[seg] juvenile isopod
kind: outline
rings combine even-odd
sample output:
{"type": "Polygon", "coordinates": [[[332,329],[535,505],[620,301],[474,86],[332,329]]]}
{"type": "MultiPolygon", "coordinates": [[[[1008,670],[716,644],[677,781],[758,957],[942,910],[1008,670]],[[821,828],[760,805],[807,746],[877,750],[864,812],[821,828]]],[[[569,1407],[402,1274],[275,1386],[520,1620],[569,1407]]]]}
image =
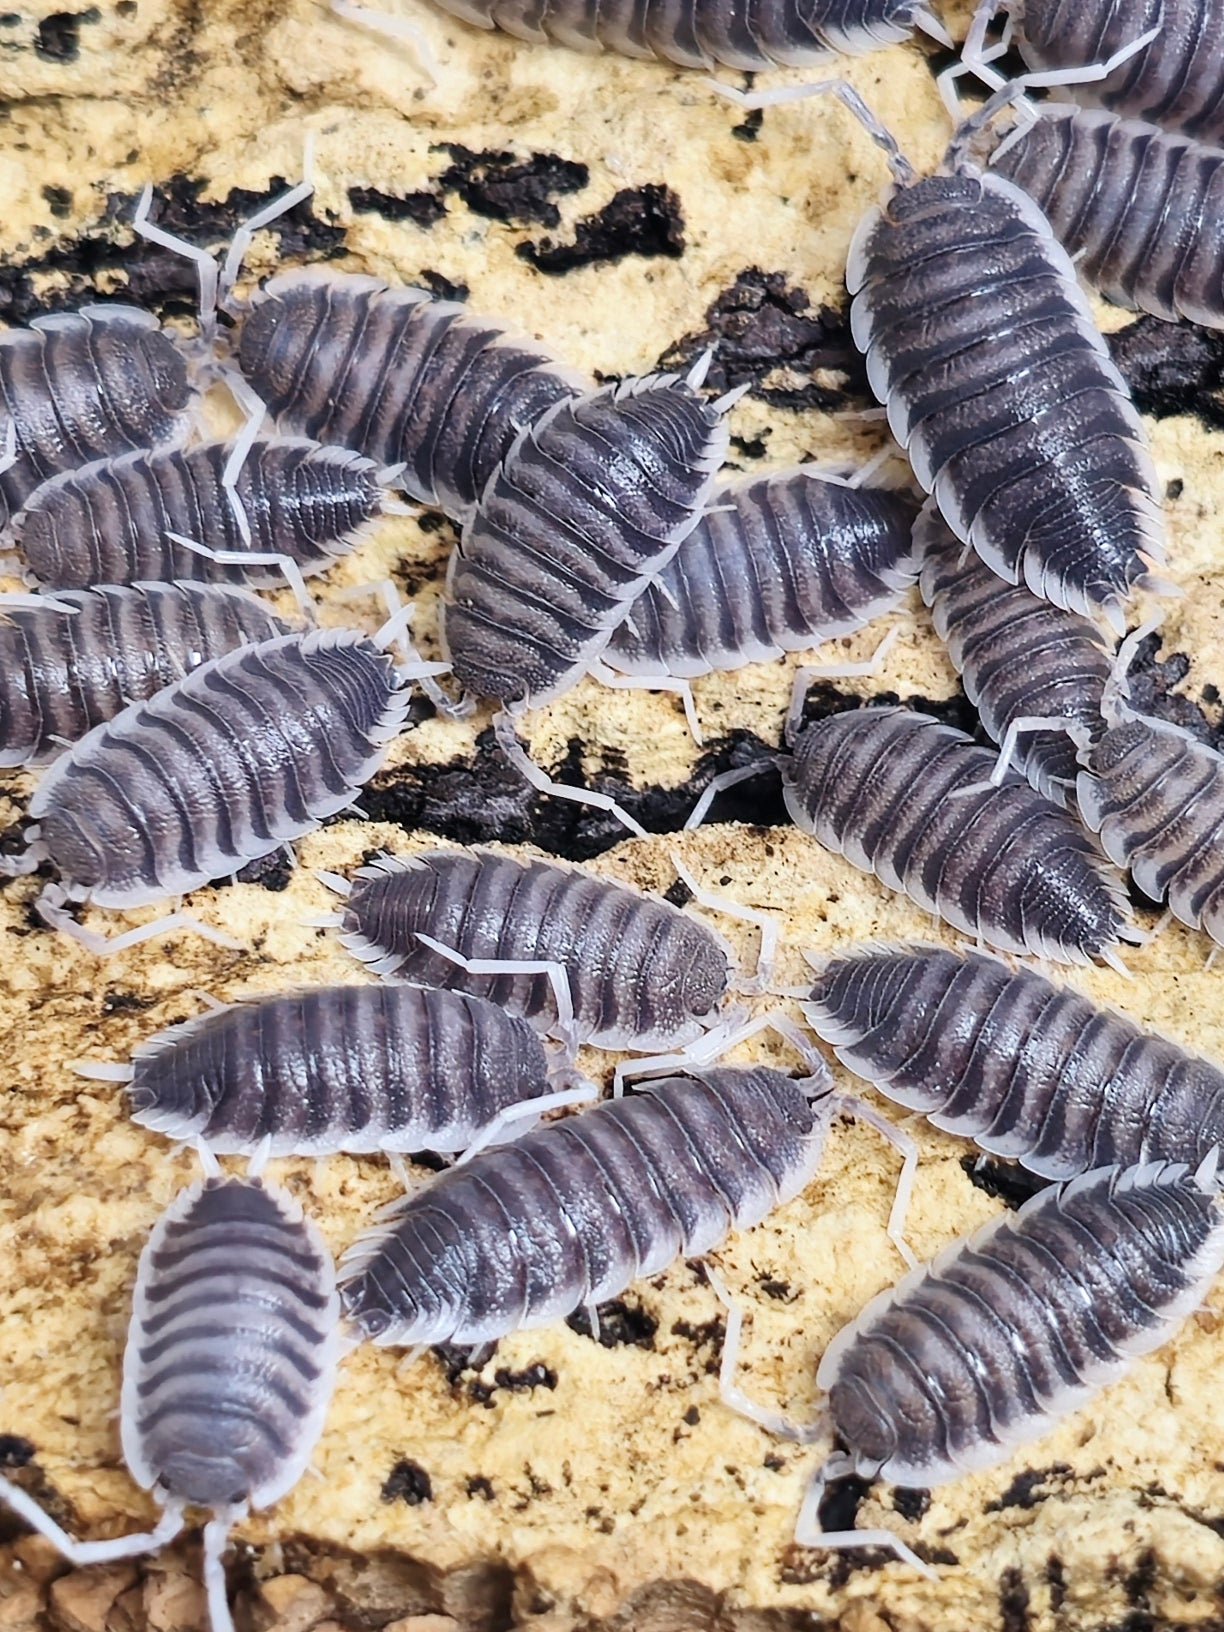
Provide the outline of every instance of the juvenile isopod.
{"type": "Polygon", "coordinates": [[[916,576],[911,533],[915,505],[906,493],[827,480],[802,467],[747,479],[714,491],[708,508],[662,573],[633,604],[628,619],[615,632],[602,660],[612,670],[639,676],[664,674],[684,678],[770,660],[853,631],[898,604],[916,576]]]}
{"type": "Polygon", "coordinates": [[[1105,641],[1091,621],[1048,604],[1022,586],[1006,584],[952,533],[929,500],[915,526],[915,543],[921,567],[920,588],[941,638],[987,733],[1002,746],[1000,765],[1014,764],[1042,796],[1065,806],[1074,792],[1078,768],[1075,743],[1060,722],[1065,722],[1090,735],[1102,729],[1101,711],[1112,664],[1105,641]]]}
{"type": "Polygon", "coordinates": [[[120,1431],[125,1464],[140,1487],[151,1491],[164,1513],[152,1532],[83,1543],[66,1534],[20,1487],[0,1476],[0,1498],[76,1567],[155,1552],[181,1531],[188,1506],[213,1510],[203,1533],[204,1574],[212,1632],[234,1632],[222,1560],[230,1528],[250,1510],[268,1507],[287,1494],[307,1470],[331,1402],[338,1356],[339,1308],[332,1261],[320,1234],[291,1197],[252,1181],[215,1177],[182,1193],[159,1220],[141,1257],[125,1354],[120,1431]]]}
{"type": "Polygon", "coordinates": [[[300,439],[258,439],[247,449],[231,489],[225,481],[234,444],[215,442],[189,448],[136,452],[68,472],[40,487],[11,522],[10,537],[36,581],[57,588],[87,588],[98,584],[193,579],[278,587],[284,582],[282,562],[305,576],[322,572],[358,546],[380,518],[385,493],[374,465],[359,454],[300,439]],[[241,503],[250,532],[245,538],[233,501],[241,503]]]}
{"type": "Polygon", "coordinates": [[[16,510],[39,484],[62,471],[128,451],[181,442],[189,432],[195,404],[185,359],[151,315],[136,307],[117,305],[89,305],[76,312],[35,318],[29,327],[0,334],[0,525],[16,510]]]}
{"type": "Polygon", "coordinates": [[[146,699],[198,666],[239,647],[287,633],[287,626],[255,597],[239,590],[193,584],[147,583],[126,587],[104,586],[95,590],[59,592],[54,600],[0,600],[0,671],[6,678],[0,697],[0,766],[28,765],[52,756],[137,700],[146,699]]]}
{"type": "Polygon", "coordinates": [[[992,957],[922,946],[870,947],[822,963],[803,1013],[842,1063],[894,1102],[926,1117],[932,1124],[1051,1179],[1065,1179],[1095,1167],[1163,1160],[1199,1162],[1224,1141],[1224,1070],[1139,1027],[1126,1017],[1026,968],[1011,969],[992,957]]]}
{"type": "Polygon", "coordinates": [[[585,389],[583,381],[558,365],[541,347],[420,288],[392,288],[375,278],[315,268],[283,274],[268,281],[241,324],[236,362],[283,431],[359,451],[381,466],[403,466],[396,480],[414,498],[461,520],[471,512],[489,477],[523,427],[533,424],[548,409],[585,389]]]}
{"type": "Polygon", "coordinates": [[[174,1140],[203,1144],[218,1154],[327,1156],[336,1152],[433,1151],[449,1155],[470,1148],[476,1139],[554,1105],[545,1050],[533,1027],[477,996],[405,985],[345,986],[310,989],[226,1006],[169,1029],[139,1045],[129,1066],[81,1065],[81,1074],[125,1083],[134,1121],[174,1140]]]}
{"type": "Polygon", "coordinates": [[[659,1273],[679,1256],[698,1256],[717,1246],[732,1228],[748,1228],[803,1189],[819,1163],[830,1120],[827,1067],[816,1078],[798,1082],[773,1069],[717,1068],[640,1084],[635,1093],[539,1129],[442,1175],[405,1200],[393,1222],[361,1239],[344,1259],[342,1295],[346,1314],[361,1334],[380,1344],[481,1343],[543,1325],[618,1294],[634,1280],[659,1273]]]}

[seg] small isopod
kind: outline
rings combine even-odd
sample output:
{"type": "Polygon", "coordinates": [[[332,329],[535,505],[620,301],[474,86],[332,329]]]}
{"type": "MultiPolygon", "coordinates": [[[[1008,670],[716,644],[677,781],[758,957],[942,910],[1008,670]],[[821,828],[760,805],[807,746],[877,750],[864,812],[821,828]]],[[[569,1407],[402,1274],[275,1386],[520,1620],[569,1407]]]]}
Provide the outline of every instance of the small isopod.
{"type": "Polygon", "coordinates": [[[828,1070],[822,1066],[817,1077],[799,1083],[775,1070],[722,1068],[640,1084],[636,1093],[544,1127],[441,1176],[405,1200],[396,1220],[359,1241],[345,1259],[342,1293],[346,1314],[364,1336],[384,1345],[448,1342],[477,1344],[543,1325],[618,1294],[636,1279],[658,1274],[679,1256],[698,1256],[717,1246],[732,1228],[748,1228],[803,1189],[819,1163],[829,1122],[828,1070]]]}
{"type": "Polygon", "coordinates": [[[234,444],[215,442],[180,450],[144,451],[98,462],[64,474],[40,487],[11,522],[11,537],[36,581],[54,587],[76,588],[154,580],[199,579],[277,587],[284,582],[280,562],[287,560],[308,576],[325,570],[365,538],[380,517],[384,495],[375,466],[361,455],[301,439],[259,439],[247,450],[231,490],[224,481],[234,444]],[[241,503],[250,528],[249,542],[243,535],[230,495],[241,503]],[[168,535],[186,537],[200,546],[194,549],[168,535]]]}
{"type": "Polygon", "coordinates": [[[377,985],[317,988],[223,1007],[161,1033],[137,1047],[130,1066],[82,1065],[82,1075],[125,1082],[134,1121],[172,1139],[203,1144],[215,1153],[279,1156],[429,1150],[449,1155],[470,1148],[480,1133],[549,1107],[548,1059],[533,1027],[477,996],[410,986],[377,985]]]}
{"type": "Polygon", "coordinates": [[[542,348],[419,288],[390,288],[375,278],[310,268],[277,276],[266,284],[240,327],[237,363],[282,430],[358,451],[383,467],[403,466],[396,480],[414,498],[461,520],[472,510],[489,477],[523,427],[533,424],[546,410],[584,390],[584,382],[554,362],[542,348]]]}
{"type": "Polygon", "coordinates": [[[187,1506],[213,1510],[203,1533],[204,1573],[212,1632],[234,1632],[222,1559],[230,1529],[250,1508],[263,1509],[283,1498],[304,1474],[320,1437],[333,1392],[339,1347],[339,1306],[331,1258],[319,1232],[290,1196],[249,1180],[213,1178],[181,1194],[157,1223],[141,1257],[125,1354],[120,1426],[124,1460],[140,1488],[152,1491],[164,1514],[149,1533],[81,1543],[67,1534],[18,1486],[0,1476],[0,1498],[76,1567],[156,1552],[181,1531],[187,1506]]]}
{"type": "Polygon", "coordinates": [[[1224,1141],[1224,1070],[1067,988],[1059,987],[1029,968],[1010,969],[994,958],[922,946],[865,949],[822,963],[804,1012],[819,1037],[832,1045],[839,1060],[891,1100],[921,1114],[936,1126],[1051,1179],[1065,1179],[1098,1166],[1127,1165],[1159,1159],[1199,1162],[1224,1141]]]}
{"type": "Polygon", "coordinates": [[[799,467],[736,483],[715,492],[708,509],[662,573],[633,604],[629,618],[615,633],[602,658],[608,667],[627,674],[689,677],[771,660],[853,631],[898,604],[915,577],[911,531],[915,505],[905,493],[836,482],[799,467]]]}
{"type": "Polygon", "coordinates": [[[287,633],[287,626],[256,598],[239,590],[192,584],[147,583],[126,587],[104,586],[95,590],[61,592],[45,604],[8,604],[0,597],[0,672],[7,678],[0,699],[0,766],[28,765],[52,756],[137,700],[144,700],[198,666],[236,648],[287,633]]]}
{"type": "Polygon", "coordinates": [[[190,429],[195,404],[186,361],[152,315],[129,305],[89,305],[76,312],[35,318],[29,327],[0,334],[0,525],[20,507],[34,489],[49,478],[102,457],[183,441],[190,429]],[[11,464],[2,456],[7,441],[11,464]]]}
{"type": "Polygon", "coordinates": [[[796,738],[792,758],[782,761],[786,806],[796,824],[825,846],[948,923],[999,950],[1078,963],[1097,958],[1116,963],[1115,943],[1128,931],[1127,902],[1121,883],[1071,817],[1010,772],[998,786],[988,785],[997,756],[976,746],[969,736],[926,715],[898,707],[869,707],[836,714],[806,727],[796,738]]]}
{"type": "Polygon", "coordinates": [[[988,734],[1002,746],[1000,765],[1014,764],[1042,796],[1065,806],[1074,792],[1078,768],[1075,741],[1053,722],[1067,721],[1091,735],[1102,729],[1101,711],[1112,664],[1104,640],[1092,622],[1034,597],[1025,587],[1006,584],[952,533],[929,500],[915,526],[915,542],[921,566],[920,586],[937,631],[988,734]]]}

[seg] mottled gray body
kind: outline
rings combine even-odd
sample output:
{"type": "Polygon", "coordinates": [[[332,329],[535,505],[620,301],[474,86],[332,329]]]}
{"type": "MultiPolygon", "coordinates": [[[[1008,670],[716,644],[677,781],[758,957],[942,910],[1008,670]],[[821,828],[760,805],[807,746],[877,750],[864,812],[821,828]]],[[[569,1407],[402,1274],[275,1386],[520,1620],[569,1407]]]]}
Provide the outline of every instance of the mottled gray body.
{"type": "Polygon", "coordinates": [[[709,507],[661,574],[632,605],[629,619],[616,630],[601,661],[626,674],[692,676],[772,659],[850,632],[899,603],[915,575],[911,537],[914,506],[908,495],[881,489],[847,487],[796,468],[716,490],[709,507]]]}
{"type": "Polygon", "coordinates": [[[1010,772],[999,787],[983,786],[997,760],[961,732],[905,708],[866,708],[837,714],[807,727],[798,737],[789,766],[784,764],[785,798],[792,819],[819,842],[951,924],[999,950],[1083,963],[1109,952],[1126,925],[1125,897],[1117,880],[1073,819],[1010,772]]]}
{"type": "MultiPolygon", "coordinates": [[[[921,565],[920,587],[938,633],[988,734],[1001,744],[1012,722],[1035,717],[1064,718],[1091,733],[1103,729],[1101,710],[1111,664],[1106,645],[1094,624],[1003,581],[951,532],[930,503],[915,526],[915,540],[921,565]]],[[[1039,793],[1065,807],[1073,793],[1078,772],[1077,751],[1071,737],[1056,729],[1019,734],[1012,761],[1039,793]]]]}
{"type": "Polygon", "coordinates": [[[443,1175],[407,1200],[394,1224],[360,1243],[347,1263],[342,1294],[346,1313],[364,1335],[382,1344],[479,1343],[547,1324],[620,1293],[634,1280],[659,1273],[677,1258],[704,1254],[735,1228],[747,1228],[802,1189],[819,1163],[826,1124],[799,1085],[776,1070],[727,1068],[642,1084],[634,1094],[542,1128],[443,1175]]]}
{"type": "Polygon", "coordinates": [[[1011,970],[993,958],[924,947],[876,949],[830,960],[820,971],[804,1011],[817,1034],[832,1045],[839,1060],[895,1102],[926,1117],[934,1126],[968,1139],[1047,1178],[1064,1179],[1097,1167],[1164,1159],[1198,1163],[1224,1141],[1224,1071],[1159,1036],[1142,1031],[1123,1015],[1049,981],[1029,968],[1011,970]]]}
{"type": "Polygon", "coordinates": [[[532,424],[548,407],[582,390],[582,382],[557,365],[543,349],[418,288],[390,288],[374,279],[329,271],[289,273],[272,279],[243,325],[238,342],[238,363],[282,429],[358,451],[384,466],[404,464],[398,483],[413,497],[460,520],[468,514],[522,426],[532,424]]]}
{"type": "Polygon", "coordinates": [[[1098,105],[1212,142],[1224,142],[1224,3],[1220,0],[1049,0],[1017,0],[1010,8],[1018,26],[1016,42],[1027,65],[1034,69],[1069,69],[1099,65],[1159,25],[1156,37],[1105,78],[1068,87],[1077,100],[1098,105]]]}
{"type": "Polygon", "coordinates": [[[63,754],[43,778],[29,806],[40,845],[46,849],[70,898],[115,907],[137,906],[195,888],[270,853],[347,806],[383,759],[387,743],[400,731],[410,698],[393,658],[355,630],[330,630],[284,636],[230,652],[96,728],[63,754]]]}
{"type": "Polygon", "coordinates": [[[1017,1447],[1042,1435],[1124,1373],[1132,1359],[1166,1343],[1180,1320],[1197,1308],[1224,1261],[1224,1233],[1212,1176],[1192,1173],[1179,1164],[1100,1169],[1033,1197],[1018,1213],[997,1219],[872,1301],[833,1341],[818,1367],[817,1384],[828,1392],[832,1421],[857,1474],[911,1487],[929,1487],[1002,1462],[1017,1447]]]}
{"type": "Polygon", "coordinates": [[[607,645],[614,631],[696,525],[727,447],[727,431],[720,412],[680,377],[663,375],[636,379],[557,405],[523,431],[491,478],[451,560],[442,630],[456,679],[476,696],[532,707],[550,701],[576,682],[607,645]]]}
{"type": "Polygon", "coordinates": [[[185,360],[151,315],[135,307],[90,305],[77,312],[35,319],[27,330],[12,330],[0,336],[0,457],[12,426],[16,440],[16,463],[0,475],[0,525],[40,483],[60,472],[115,454],[184,440],[190,427],[193,399],[185,360]]]}
{"type": "Polygon", "coordinates": [[[190,1505],[223,1509],[248,1503],[259,1509],[280,1499],[305,1472],[320,1434],[334,1385],[339,1309],[333,1266],[321,1236],[290,1197],[248,1180],[222,1177],[184,1191],[159,1220],[141,1257],[124,1365],[121,1432],[125,1459],[138,1484],[190,1505]]]}
{"type": "Polygon", "coordinates": [[[866,355],[869,380],[918,476],[952,528],[997,574],[1070,611],[1105,611],[1118,628],[1124,627],[1123,601],[1165,548],[1156,479],[1139,415],[1096,327],[1069,260],[1034,203],[1004,177],[964,168],[897,187],[886,205],[868,212],[852,242],[847,273],[854,339],[866,355]]]}
{"type": "Polygon", "coordinates": [[[236,648],[287,633],[287,627],[256,598],[238,590],[188,584],[150,583],[127,588],[108,586],[91,591],[64,591],[45,606],[0,607],[0,671],[6,678],[0,693],[0,767],[33,763],[52,756],[102,722],[112,719],[132,702],[148,698],[202,664],[236,648]]]}
{"type": "Polygon", "coordinates": [[[549,42],[584,51],[603,49],[636,58],[658,58],[684,67],[709,68],[717,64],[747,70],[814,63],[831,52],[862,53],[904,41],[930,17],[923,0],[766,0],[620,0],[596,4],[591,0],[436,0],[443,9],[483,29],[497,28],[533,43],[549,42]]]}
{"type": "Polygon", "coordinates": [[[305,574],[319,573],[354,548],[380,515],[383,494],[372,463],[360,455],[298,438],[255,441],[240,469],[236,486],[250,525],[251,541],[245,541],[222,480],[233,445],[222,443],[131,454],[74,470],[41,487],[12,522],[12,535],[34,576],[45,585],[83,588],[99,584],[172,579],[282,586],[285,580],[278,565],[215,562],[166,536],[174,532],[217,551],[272,552],[294,559],[305,574]]]}
{"type": "Polygon", "coordinates": [[[342,921],[341,938],[346,948],[379,974],[414,983],[473,992],[548,1031],[559,1020],[551,986],[543,974],[471,975],[418,940],[421,932],[467,958],[558,963],[568,975],[577,1039],[601,1046],[645,1049],[680,1046],[697,1038],[712,1022],[729,986],[730,954],[724,942],[701,922],[661,900],[569,867],[472,850],[427,852],[411,858],[384,857],[356,873],[342,921]]]}
{"type": "Polygon", "coordinates": [[[1118,865],[1129,869],[1137,886],[1154,901],[1165,901],[1178,921],[1201,928],[1216,941],[1224,945],[1224,757],[1176,726],[1144,717],[1130,717],[1112,726],[1083,753],[1077,795],[1083,821],[1099,835],[1103,849],[1118,865]]]}
{"type": "Polygon", "coordinates": [[[534,1028],[480,998],[403,985],[321,987],[217,1010],[156,1036],[136,1050],[129,1092],[134,1120],[177,1140],[202,1141],[217,1153],[254,1154],[266,1139],[270,1156],[429,1150],[450,1154],[464,1149],[501,1110],[549,1092],[548,1061],[534,1028]]]}
{"type": "Polygon", "coordinates": [[[1212,328],[1224,328],[1224,150],[1099,110],[1044,103],[1035,122],[1001,153],[994,168],[1021,187],[1043,209],[1058,240],[1075,258],[1080,275],[1113,302],[1171,321],[1181,318],[1212,328]]]}

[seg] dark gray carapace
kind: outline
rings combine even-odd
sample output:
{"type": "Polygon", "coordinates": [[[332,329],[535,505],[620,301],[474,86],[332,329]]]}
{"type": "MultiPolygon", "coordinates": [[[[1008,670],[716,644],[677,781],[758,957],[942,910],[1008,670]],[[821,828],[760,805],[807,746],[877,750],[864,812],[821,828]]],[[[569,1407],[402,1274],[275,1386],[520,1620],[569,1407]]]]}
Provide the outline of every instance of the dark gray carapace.
{"type": "Polygon", "coordinates": [[[27,329],[14,329],[0,336],[0,462],[9,436],[14,436],[16,461],[0,473],[0,525],[19,508],[38,485],[57,474],[115,454],[181,442],[188,434],[196,404],[185,359],[151,315],[133,306],[89,305],[78,311],[36,318],[27,329]]]}
{"type": "Polygon", "coordinates": [[[1002,961],[973,952],[962,955],[934,947],[865,948],[822,964],[803,1012],[844,1065],[896,1103],[925,1117],[933,1125],[1051,1179],[1065,1179],[1099,1166],[1128,1165],[1159,1159],[1197,1164],[1224,1142],[1224,1070],[1028,968],[1009,969],[1002,961]]]}
{"type": "Polygon", "coordinates": [[[636,1279],[659,1273],[679,1256],[694,1257],[712,1249],[734,1228],[747,1228],[803,1189],[819,1163],[828,1118],[809,1101],[812,1087],[827,1088],[827,1072],[803,1085],[772,1069],[710,1068],[691,1076],[662,1078],[579,1116],[553,1123],[442,1175],[407,1199],[394,1222],[362,1239],[344,1261],[344,1312],[363,1335],[385,1345],[449,1342],[472,1345],[543,1325],[618,1294],[636,1279]]]}

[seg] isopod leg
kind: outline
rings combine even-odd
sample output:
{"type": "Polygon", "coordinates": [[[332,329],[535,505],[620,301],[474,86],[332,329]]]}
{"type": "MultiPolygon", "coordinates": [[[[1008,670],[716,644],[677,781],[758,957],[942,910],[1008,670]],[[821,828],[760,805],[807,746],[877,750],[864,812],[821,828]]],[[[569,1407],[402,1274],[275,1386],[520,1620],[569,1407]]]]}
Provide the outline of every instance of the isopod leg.
{"type": "Polygon", "coordinates": [[[234,1624],[229,1606],[227,1585],[223,1560],[234,1515],[227,1511],[215,1515],[205,1527],[203,1534],[203,1577],[206,1591],[211,1632],[234,1632],[234,1624]]]}
{"type": "Polygon", "coordinates": [[[756,976],[738,989],[748,995],[766,991],[775,964],[781,927],[772,916],[741,904],[728,895],[707,890],[673,851],[669,858],[675,871],[698,905],[753,926],[759,931],[760,940],[756,976]]]}
{"type": "Polygon", "coordinates": [[[35,902],[35,910],[48,926],[67,935],[97,956],[108,956],[131,948],[153,938],[175,931],[199,934],[202,938],[229,950],[242,950],[242,943],[187,913],[176,912],[162,916],[145,925],[111,936],[90,930],[78,922],[67,909],[65,893],[59,887],[49,884],[35,902]]]}
{"type": "Polygon", "coordinates": [[[681,698],[688,727],[695,743],[702,747],[704,740],[690,684],[687,680],[665,675],[621,675],[602,663],[592,663],[587,672],[601,684],[614,689],[629,689],[671,692],[681,698]]]}
{"type": "Polygon", "coordinates": [[[197,246],[150,223],[148,216],[152,200],[152,185],[147,183],[140,197],[132,223],[133,230],[148,241],[194,263],[197,269],[199,318],[201,335],[211,356],[216,346],[219,272],[213,256],[197,246]]]}
{"type": "Polygon", "coordinates": [[[493,727],[496,740],[508,762],[536,789],[549,795],[610,812],[636,837],[648,837],[646,830],[609,796],[590,789],[573,787],[555,782],[524,750],[515,733],[512,717],[504,711],[494,716],[493,727]]]}
{"type": "Polygon", "coordinates": [[[727,1311],[726,1331],[723,1343],[719,1379],[720,1398],[730,1411],[751,1421],[772,1435],[800,1444],[811,1444],[828,1435],[827,1417],[823,1414],[810,1424],[798,1423],[783,1413],[773,1411],[750,1398],[736,1381],[742,1337],[743,1310],[708,1262],[705,1269],[707,1280],[727,1311]]]}
{"type": "Polygon", "coordinates": [[[313,172],[314,148],[313,132],[308,131],[303,156],[303,180],[271,201],[240,226],[235,233],[220,271],[217,298],[220,309],[233,314],[232,298],[233,288],[246,255],[257,233],[312,195],[315,187],[313,172]]]}
{"type": "Polygon", "coordinates": [[[299,564],[290,556],[282,553],[239,550],[217,550],[198,541],[168,530],[165,536],[184,547],[219,565],[236,565],[246,567],[266,565],[275,566],[280,570],[293,593],[303,614],[311,624],[317,623],[317,609],[307,590],[299,564]]]}
{"type": "Polygon", "coordinates": [[[917,1267],[918,1261],[903,1233],[912,1199],[919,1149],[912,1137],[871,1107],[851,1096],[835,1095],[832,1106],[843,1113],[870,1126],[901,1154],[902,1165],[889,1215],[887,1234],[909,1268],[917,1267]]]}
{"type": "Polygon", "coordinates": [[[717,773],[706,786],[684,825],[684,831],[696,829],[702,824],[715,798],[725,790],[774,767],[776,761],[771,757],[766,757],[748,766],[717,773]]]}
{"type": "Polygon", "coordinates": [[[477,975],[543,975],[548,979],[557,1010],[555,1033],[566,1047],[568,1058],[572,1060],[577,1050],[577,1041],[574,1009],[568,971],[563,964],[550,960],[470,959],[422,931],[416,931],[416,939],[431,950],[457,965],[466,973],[477,975]]]}
{"type": "Polygon", "coordinates": [[[418,66],[435,86],[440,81],[440,67],[423,32],[408,21],[348,0],[330,0],[331,9],[336,15],[365,29],[408,42],[412,46],[418,66]]]}
{"type": "Polygon", "coordinates": [[[917,179],[917,174],[902,152],[895,138],[848,82],[838,79],[828,79],[807,84],[776,88],[764,91],[743,92],[708,79],[704,84],[740,107],[752,111],[824,94],[834,95],[859,123],[875,144],[884,151],[895,182],[900,186],[908,186],[917,179]]]}
{"type": "Polygon", "coordinates": [[[869,658],[854,663],[805,665],[797,670],[784,726],[784,741],[790,746],[793,742],[798,730],[808,687],[812,679],[832,679],[870,677],[879,674],[887,657],[900,636],[900,625],[894,624],[884,635],[869,658]]]}
{"type": "Polygon", "coordinates": [[[841,1550],[878,1546],[890,1550],[901,1561],[907,1563],[928,1579],[938,1579],[937,1573],[911,1549],[889,1530],[824,1531],[820,1525],[819,1508],[829,1483],[854,1473],[854,1465],[845,1453],[835,1452],[826,1461],[813,1478],[804,1497],[795,1530],[795,1543],[800,1546],[841,1550]]]}
{"type": "Polygon", "coordinates": [[[158,1551],[183,1529],[183,1511],[181,1505],[168,1504],[155,1527],[148,1532],[96,1541],[80,1541],[68,1534],[19,1486],[0,1475],[0,1500],[75,1567],[112,1561],[158,1551]]]}
{"type": "Polygon", "coordinates": [[[599,1099],[601,1090],[594,1082],[589,1082],[572,1088],[562,1089],[504,1108],[481,1129],[456,1161],[455,1166],[464,1165],[492,1143],[501,1142],[502,1136],[518,1122],[532,1124],[548,1111],[574,1104],[587,1103],[599,1099]]]}

